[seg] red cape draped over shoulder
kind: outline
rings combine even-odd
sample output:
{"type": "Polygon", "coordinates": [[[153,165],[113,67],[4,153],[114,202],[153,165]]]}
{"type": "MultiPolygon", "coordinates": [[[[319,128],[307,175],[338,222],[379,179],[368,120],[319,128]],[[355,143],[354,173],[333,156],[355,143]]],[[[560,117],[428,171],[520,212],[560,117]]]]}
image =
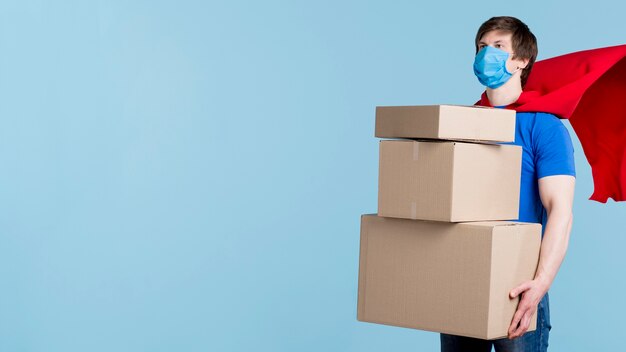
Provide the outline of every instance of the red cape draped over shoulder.
{"type": "MultiPolygon", "coordinates": [[[[591,166],[594,183],[594,191],[589,199],[605,203],[609,197],[616,201],[626,201],[626,45],[615,46],[575,52],[535,62],[523,91],[516,102],[506,107],[521,112],[542,112],[551,113],[562,119],[568,119],[580,141],[587,159],[591,166]]],[[[475,105],[491,106],[485,91],[475,105]]]]}

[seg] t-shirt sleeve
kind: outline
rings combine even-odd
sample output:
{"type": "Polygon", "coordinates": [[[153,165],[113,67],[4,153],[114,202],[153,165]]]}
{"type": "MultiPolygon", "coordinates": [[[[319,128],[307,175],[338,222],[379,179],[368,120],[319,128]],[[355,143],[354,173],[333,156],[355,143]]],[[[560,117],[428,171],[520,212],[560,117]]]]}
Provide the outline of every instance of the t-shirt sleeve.
{"type": "Polygon", "coordinates": [[[567,175],[576,176],[574,158],[574,149],[569,132],[559,118],[551,114],[541,114],[538,118],[538,128],[537,137],[535,140],[535,151],[537,178],[555,175],[567,175]]]}

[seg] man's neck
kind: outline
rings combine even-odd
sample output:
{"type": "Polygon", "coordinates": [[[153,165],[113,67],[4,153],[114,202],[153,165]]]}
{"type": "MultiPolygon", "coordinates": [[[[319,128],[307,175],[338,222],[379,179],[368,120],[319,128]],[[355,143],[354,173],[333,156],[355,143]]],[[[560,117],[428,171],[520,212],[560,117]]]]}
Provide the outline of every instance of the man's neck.
{"type": "Polygon", "coordinates": [[[512,77],[503,85],[495,89],[486,88],[486,93],[489,100],[492,106],[506,106],[511,104],[517,101],[522,92],[521,83],[519,79],[513,79],[517,77],[512,77]]]}

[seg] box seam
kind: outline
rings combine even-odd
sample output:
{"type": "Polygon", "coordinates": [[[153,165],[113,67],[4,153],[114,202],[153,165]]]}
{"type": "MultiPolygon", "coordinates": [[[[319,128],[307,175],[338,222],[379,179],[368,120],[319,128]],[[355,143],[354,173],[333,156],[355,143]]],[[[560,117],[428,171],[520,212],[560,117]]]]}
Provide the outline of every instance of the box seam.
{"type": "Polygon", "coordinates": [[[436,136],[439,138],[443,137],[440,134],[441,129],[441,125],[442,117],[441,119],[442,113],[442,107],[440,104],[437,108],[436,114],[437,122],[436,136]]]}
{"type": "Polygon", "coordinates": [[[450,223],[455,221],[455,212],[453,207],[453,203],[456,186],[455,167],[457,144],[456,142],[452,142],[452,151],[451,164],[452,164],[450,169],[452,182],[452,189],[451,189],[448,201],[449,211],[449,218],[450,223]]]}
{"type": "Polygon", "coordinates": [[[365,291],[366,279],[367,257],[368,239],[367,233],[370,229],[365,230],[366,226],[364,226],[365,221],[367,221],[367,215],[362,215],[361,229],[360,238],[361,244],[359,252],[359,280],[357,296],[358,297],[357,320],[360,320],[359,315],[361,319],[365,319],[365,309],[366,295],[365,291]]]}
{"type": "Polygon", "coordinates": [[[487,297],[487,330],[485,334],[489,339],[491,336],[492,318],[491,320],[492,309],[491,300],[492,296],[493,282],[493,276],[494,256],[495,244],[494,239],[496,235],[496,230],[499,226],[494,226],[492,229],[490,239],[490,246],[491,248],[489,268],[489,285],[487,297]]]}

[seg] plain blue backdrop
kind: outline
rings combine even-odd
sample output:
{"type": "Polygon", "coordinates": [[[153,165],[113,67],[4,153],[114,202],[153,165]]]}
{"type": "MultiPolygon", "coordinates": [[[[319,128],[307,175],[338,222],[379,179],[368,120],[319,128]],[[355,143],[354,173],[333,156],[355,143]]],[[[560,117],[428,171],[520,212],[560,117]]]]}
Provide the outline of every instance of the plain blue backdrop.
{"type": "MultiPolygon", "coordinates": [[[[356,321],[359,215],[377,211],[378,141],[374,137],[374,113],[376,105],[474,104],[483,89],[472,73],[474,35],[479,25],[493,15],[512,15],[524,20],[539,39],[540,59],[569,52],[625,43],[624,2],[592,1],[599,11],[567,1],[516,2],[318,1],[2,1],[0,15],[0,351],[437,351],[439,334],[356,321]]],[[[574,140],[578,176],[571,241],[568,254],[550,291],[552,319],[551,351],[606,351],[622,349],[626,256],[626,204],[589,202],[593,187],[590,170],[576,136],[566,121],[574,140]]]]}

